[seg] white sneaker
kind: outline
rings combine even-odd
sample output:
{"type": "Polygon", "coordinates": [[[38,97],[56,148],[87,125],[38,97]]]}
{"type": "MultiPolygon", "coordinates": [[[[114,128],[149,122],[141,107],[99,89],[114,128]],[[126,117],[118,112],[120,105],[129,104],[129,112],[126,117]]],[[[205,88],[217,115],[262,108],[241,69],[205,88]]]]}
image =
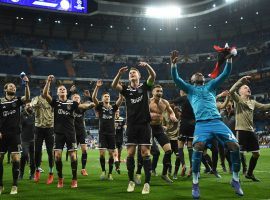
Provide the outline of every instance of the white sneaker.
{"type": "Polygon", "coordinates": [[[127,192],[133,192],[135,188],[135,183],[133,181],[129,181],[128,188],[127,187],[127,192]]]}
{"type": "Polygon", "coordinates": [[[150,185],[147,183],[145,183],[142,191],[142,194],[149,194],[150,192],[150,185]]]}
{"type": "Polygon", "coordinates": [[[12,186],[10,194],[13,195],[17,194],[18,193],[17,188],[17,186],[12,186]]]}
{"type": "Polygon", "coordinates": [[[141,174],[136,174],[134,180],[134,182],[138,185],[142,184],[141,183],[141,174]]]}
{"type": "Polygon", "coordinates": [[[4,186],[0,186],[0,196],[2,194],[4,190],[4,186]]]}
{"type": "Polygon", "coordinates": [[[106,178],[106,173],[107,172],[103,171],[100,176],[101,181],[102,180],[105,180],[106,178]]]}
{"type": "Polygon", "coordinates": [[[44,173],[45,171],[40,167],[38,167],[38,169],[40,173],[44,173]]]}
{"type": "Polygon", "coordinates": [[[108,174],[108,179],[109,181],[113,181],[113,179],[112,174],[108,174]]]}

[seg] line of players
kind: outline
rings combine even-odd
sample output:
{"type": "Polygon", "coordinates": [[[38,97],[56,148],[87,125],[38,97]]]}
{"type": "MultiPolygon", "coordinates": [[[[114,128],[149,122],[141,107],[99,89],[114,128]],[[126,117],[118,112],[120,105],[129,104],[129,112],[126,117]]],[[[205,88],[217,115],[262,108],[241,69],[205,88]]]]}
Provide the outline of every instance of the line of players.
{"type": "MultiPolygon", "coordinates": [[[[120,77],[129,69],[125,66],[120,69],[111,86],[120,92],[119,98],[114,105],[110,104],[110,93],[103,93],[101,103],[97,98],[98,89],[102,86],[102,82],[98,80],[92,98],[92,102],[81,103],[80,96],[76,93],[71,96],[72,101],[68,99],[67,89],[61,84],[57,89],[58,99],[53,99],[50,94],[50,85],[54,78],[53,75],[49,75],[41,96],[34,98],[30,104],[30,92],[28,84],[28,78],[24,76],[25,86],[25,97],[16,97],[16,86],[11,83],[4,85],[5,97],[1,99],[1,115],[0,154],[1,158],[0,169],[0,194],[4,189],[2,180],[3,174],[3,161],[4,155],[7,151],[11,151],[13,180],[11,194],[17,194],[17,181],[19,173],[20,133],[20,106],[26,103],[25,114],[31,114],[31,104],[35,114],[35,124],[37,131],[34,144],[35,148],[35,168],[31,160],[31,177],[35,169],[34,179],[37,183],[40,178],[41,145],[45,139],[49,161],[50,173],[46,184],[51,184],[53,180],[53,159],[54,157],[58,178],[58,189],[64,186],[62,170],[62,152],[65,144],[71,159],[72,179],[71,188],[77,188],[77,145],[81,143],[82,151],[82,174],[87,175],[85,168],[87,157],[85,140],[84,115],[85,110],[96,108],[100,122],[99,131],[100,163],[102,170],[101,179],[105,178],[106,173],[105,166],[105,149],[109,150],[109,168],[108,179],[113,181],[112,174],[113,164],[117,165],[116,170],[120,173],[120,160],[115,149],[115,114],[125,97],[126,102],[127,116],[127,166],[129,179],[128,192],[133,192],[135,188],[135,182],[140,184],[140,173],[142,166],[145,171],[145,181],[142,194],[148,194],[150,190],[151,171],[154,172],[157,159],[151,163],[150,153],[152,136],[160,144],[164,151],[162,178],[169,183],[173,182],[168,175],[171,170],[171,156],[173,151],[177,155],[174,177],[175,179],[181,162],[182,170],[181,175],[185,173],[186,167],[184,161],[183,147],[186,141],[193,174],[193,197],[199,197],[198,176],[201,155],[209,141],[197,141],[196,128],[198,124],[205,120],[197,119],[193,103],[189,103],[190,99],[184,95],[181,99],[182,110],[181,121],[179,109],[172,109],[168,101],[162,98],[163,90],[160,85],[154,85],[156,74],[152,67],[144,62],[140,62],[139,67],[145,68],[150,73],[146,83],[140,83],[140,73],[137,68],[130,68],[129,73],[129,87],[120,83],[120,77]],[[134,177],[135,163],[134,158],[138,144],[138,168],[134,177]],[[177,129],[179,122],[181,135],[179,144],[177,144],[177,129]],[[194,129],[195,133],[195,154],[192,148],[192,140],[194,129]],[[149,100],[148,91],[152,91],[153,97],[149,100]],[[163,128],[163,120],[168,124],[163,128]]],[[[259,154],[259,147],[254,139],[253,127],[245,131],[245,122],[238,114],[247,109],[245,103],[250,107],[249,115],[243,117],[248,118],[249,125],[254,125],[250,121],[254,108],[268,109],[270,105],[265,105],[249,100],[250,90],[246,85],[242,86],[250,77],[243,77],[230,91],[231,97],[236,103],[236,118],[236,127],[244,127],[237,129],[243,142],[242,147],[253,152],[246,178],[258,181],[253,173],[259,154]],[[234,92],[240,87],[240,96],[234,92]],[[250,139],[254,145],[250,147],[250,139]],[[247,99],[241,100],[242,96],[247,99]],[[244,91],[242,94],[241,87],[244,91]]],[[[233,180],[232,185],[239,195],[244,195],[240,186],[238,173],[240,169],[238,161],[241,158],[237,156],[237,141],[234,136],[230,134],[231,149],[235,148],[232,160],[233,180]]],[[[198,73],[192,76],[195,87],[197,82],[204,86],[204,77],[198,73]]],[[[178,80],[174,73],[174,80],[187,94],[191,87],[178,80]]],[[[173,72],[177,58],[175,51],[172,57],[172,72],[173,72]]],[[[217,177],[216,165],[213,161],[212,168],[213,172],[217,177]]],[[[23,146],[29,150],[33,144],[26,144],[22,141],[23,146]]],[[[211,120],[221,119],[219,114],[211,120]]],[[[212,160],[217,164],[217,158],[212,160]]],[[[218,121],[218,125],[225,126],[218,121]]],[[[190,169],[188,175],[192,175],[190,169]]],[[[202,109],[205,105],[200,105],[202,109]]],[[[230,133],[230,129],[225,129],[230,133]]]]}

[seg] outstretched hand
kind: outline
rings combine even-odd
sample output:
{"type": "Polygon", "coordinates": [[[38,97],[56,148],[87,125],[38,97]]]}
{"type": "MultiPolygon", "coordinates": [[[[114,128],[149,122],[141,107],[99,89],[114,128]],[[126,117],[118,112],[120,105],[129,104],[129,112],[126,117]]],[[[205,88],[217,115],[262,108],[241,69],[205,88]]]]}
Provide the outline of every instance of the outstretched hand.
{"type": "Polygon", "coordinates": [[[84,90],[83,95],[86,97],[91,97],[90,91],[88,90],[84,90]]]}
{"type": "Polygon", "coordinates": [[[125,67],[121,67],[118,72],[119,74],[123,74],[128,71],[128,67],[126,65],[125,67]]]}
{"type": "Polygon", "coordinates": [[[102,80],[98,80],[96,84],[97,87],[101,87],[103,84],[102,80]]]}
{"type": "Polygon", "coordinates": [[[230,94],[228,90],[223,91],[220,95],[220,97],[225,97],[230,95],[230,94]]]}
{"type": "Polygon", "coordinates": [[[144,62],[139,62],[138,66],[143,67],[147,67],[148,65],[148,63],[144,62]]]}
{"type": "Polygon", "coordinates": [[[249,81],[253,78],[250,76],[245,76],[241,78],[241,82],[245,84],[251,82],[249,81]]]}
{"type": "Polygon", "coordinates": [[[23,81],[28,82],[29,82],[29,80],[27,76],[24,76],[23,79],[23,81]]]}
{"type": "Polygon", "coordinates": [[[76,86],[74,85],[72,85],[70,89],[70,93],[71,91],[72,93],[76,91],[76,86]]]}
{"type": "Polygon", "coordinates": [[[175,50],[171,52],[171,58],[170,59],[172,64],[176,64],[178,60],[179,52],[176,50],[175,50]]]}
{"type": "Polygon", "coordinates": [[[47,79],[47,80],[51,82],[52,81],[54,80],[54,75],[49,75],[47,79]]]}

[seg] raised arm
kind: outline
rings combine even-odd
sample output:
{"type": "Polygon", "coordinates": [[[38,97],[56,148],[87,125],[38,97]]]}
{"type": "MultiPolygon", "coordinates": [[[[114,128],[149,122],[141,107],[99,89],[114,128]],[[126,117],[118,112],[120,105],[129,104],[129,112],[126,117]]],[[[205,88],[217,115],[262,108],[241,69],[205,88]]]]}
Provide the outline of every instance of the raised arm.
{"type": "Polygon", "coordinates": [[[70,99],[70,98],[75,91],[76,91],[76,86],[74,85],[72,85],[67,95],[67,98],[70,99]]]}
{"type": "Polygon", "coordinates": [[[91,103],[85,103],[79,104],[78,108],[82,110],[87,110],[91,109],[95,107],[95,105],[92,101],[91,103]]]}
{"type": "Polygon", "coordinates": [[[95,105],[96,107],[99,103],[99,102],[97,98],[97,94],[99,89],[103,84],[101,80],[98,80],[96,84],[95,88],[93,92],[92,97],[93,102],[95,105]]]}
{"type": "Polygon", "coordinates": [[[48,101],[46,102],[50,103],[52,102],[52,98],[49,93],[51,82],[53,81],[54,77],[53,75],[49,75],[46,82],[45,86],[43,90],[43,97],[48,101]]]}
{"type": "Polygon", "coordinates": [[[247,83],[249,83],[249,82],[251,78],[251,76],[245,76],[241,78],[230,88],[230,90],[229,91],[231,96],[234,101],[238,102],[240,97],[239,96],[236,92],[241,86],[247,83]]]}
{"type": "Polygon", "coordinates": [[[209,84],[210,89],[214,89],[220,86],[229,76],[231,72],[232,68],[232,58],[228,58],[230,59],[227,59],[225,67],[222,73],[216,78],[210,81],[209,84]]]}
{"type": "Polygon", "coordinates": [[[148,75],[147,84],[149,86],[153,86],[156,78],[156,74],[152,67],[147,63],[145,62],[140,62],[139,65],[141,67],[145,67],[147,69],[148,73],[149,77],[148,75]]]}
{"type": "Polygon", "coordinates": [[[260,102],[255,101],[255,109],[262,110],[263,111],[270,110],[270,103],[266,104],[258,103],[260,102]]]}
{"type": "Polygon", "coordinates": [[[178,51],[174,50],[171,54],[171,75],[173,80],[178,87],[183,90],[184,90],[187,94],[190,86],[190,85],[183,80],[183,79],[179,77],[177,70],[177,63],[176,65],[178,58],[178,51]]]}
{"type": "Polygon", "coordinates": [[[123,95],[119,94],[119,96],[116,102],[116,106],[119,107],[122,103],[124,98],[123,95]]]}
{"type": "Polygon", "coordinates": [[[112,88],[119,91],[120,92],[121,92],[123,88],[122,87],[122,86],[119,81],[120,81],[120,79],[123,73],[126,73],[124,72],[128,71],[128,67],[127,66],[125,67],[120,68],[111,85],[112,88]]]}
{"type": "Polygon", "coordinates": [[[25,94],[21,99],[24,103],[30,101],[30,93],[29,84],[29,80],[27,76],[24,76],[23,81],[24,79],[25,85],[25,94]]]}
{"type": "Polygon", "coordinates": [[[217,94],[217,98],[222,97],[226,97],[224,102],[223,103],[217,102],[217,107],[218,109],[222,109],[226,107],[230,99],[230,94],[228,90],[226,90],[224,91],[218,95],[217,94]]]}

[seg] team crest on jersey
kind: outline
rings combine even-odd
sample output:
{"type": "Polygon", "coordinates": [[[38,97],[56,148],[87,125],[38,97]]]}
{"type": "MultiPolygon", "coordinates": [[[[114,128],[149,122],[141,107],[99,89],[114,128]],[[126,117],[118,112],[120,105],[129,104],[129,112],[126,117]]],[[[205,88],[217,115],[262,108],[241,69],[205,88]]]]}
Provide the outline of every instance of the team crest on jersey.
{"type": "Polygon", "coordinates": [[[71,104],[67,104],[67,110],[71,110],[71,104]]]}
{"type": "Polygon", "coordinates": [[[140,87],[138,90],[138,93],[143,93],[143,91],[140,87]]]}

